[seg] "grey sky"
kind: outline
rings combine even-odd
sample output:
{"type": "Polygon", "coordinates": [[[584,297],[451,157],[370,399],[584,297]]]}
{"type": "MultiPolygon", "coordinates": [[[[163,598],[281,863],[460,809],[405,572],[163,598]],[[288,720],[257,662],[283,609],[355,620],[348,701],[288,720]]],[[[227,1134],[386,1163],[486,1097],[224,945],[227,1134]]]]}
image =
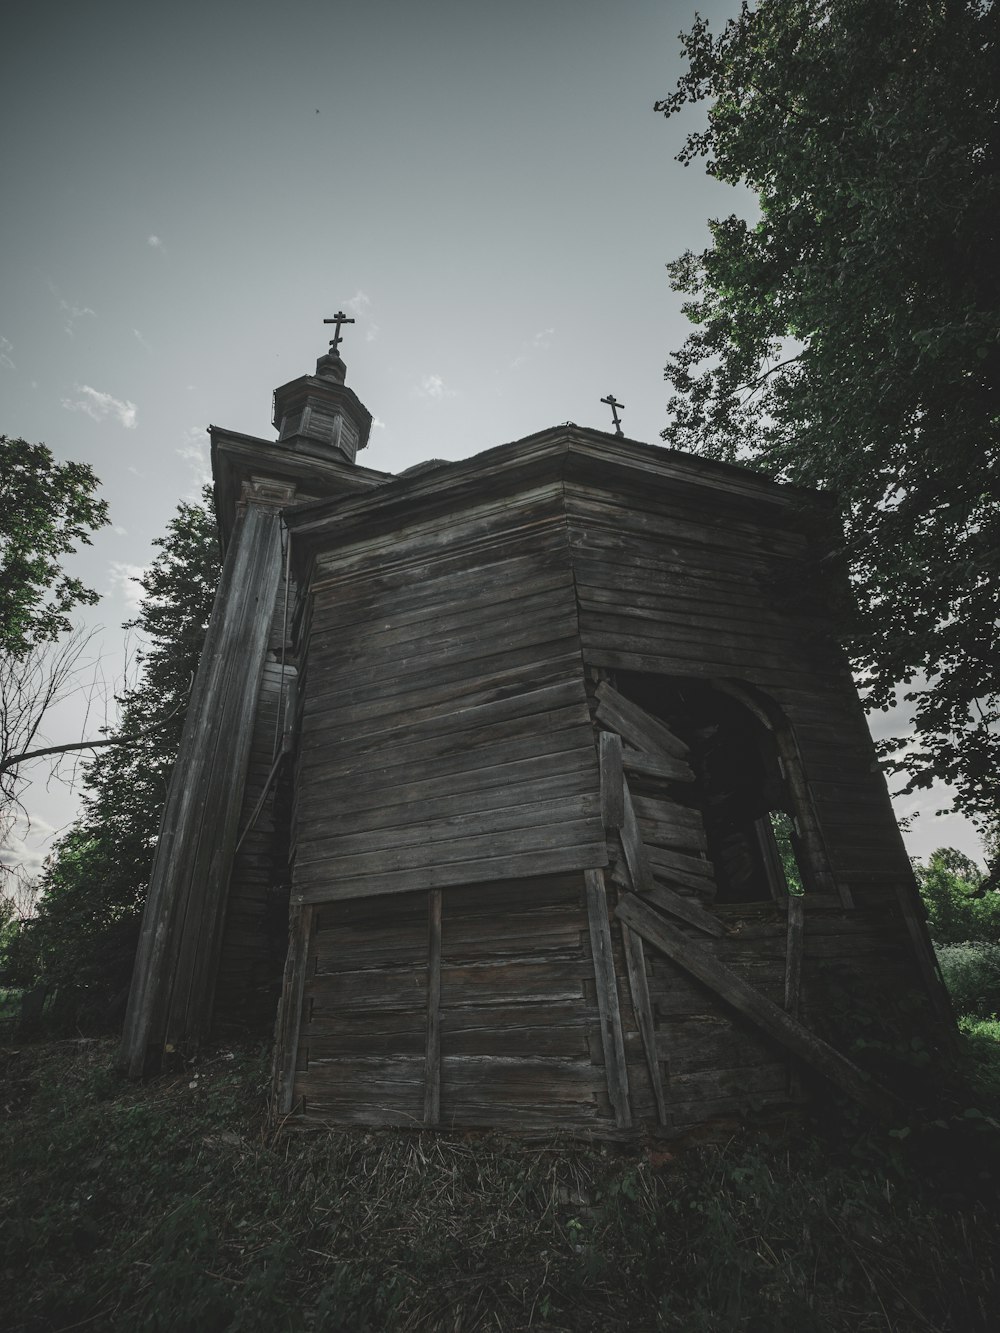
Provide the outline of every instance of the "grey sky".
{"type": "MultiPolygon", "coordinates": [[[[0,431],[47,442],[57,456],[91,462],[101,479],[114,522],[77,561],[78,572],[107,595],[99,611],[113,666],[133,573],[145,565],[179,498],[193,495],[205,468],[207,423],[267,436],[272,388],[311,369],[328,336],[321,320],[342,306],[358,316],[343,345],[349,382],[377,418],[365,464],[394,471],[427,457],[460,457],[567,419],[604,427],[608,392],[624,401],[626,434],[655,443],[665,420],[664,361],[687,331],[663,265],[686,248],[705,244],[707,217],[747,208],[747,198],[673,162],[685,129],[651,111],[680,73],[678,31],[691,25],[696,3],[588,0],[384,0],[283,3],[68,4],[20,6],[6,20],[1,69],[4,260],[0,285],[0,431]]],[[[933,827],[910,843],[921,854],[945,841],[976,848],[957,820],[924,821],[933,827]]],[[[70,816],[73,801],[54,790],[32,793],[32,809],[56,825],[70,816]]],[[[738,6],[701,0],[697,9],[718,22],[738,6]]]]}

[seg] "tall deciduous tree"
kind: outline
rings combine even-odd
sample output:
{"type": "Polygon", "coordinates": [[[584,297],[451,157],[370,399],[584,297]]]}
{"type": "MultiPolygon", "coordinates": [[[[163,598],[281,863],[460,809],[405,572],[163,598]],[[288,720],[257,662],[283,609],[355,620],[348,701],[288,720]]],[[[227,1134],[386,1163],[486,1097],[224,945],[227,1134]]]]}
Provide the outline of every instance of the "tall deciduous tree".
{"type": "Polygon", "coordinates": [[[988,826],[997,819],[1000,762],[997,620],[1000,609],[1000,515],[996,469],[1000,415],[1000,176],[998,8],[988,0],[761,0],[713,35],[702,18],[681,38],[689,69],[658,109],[670,117],[689,103],[708,102],[708,128],[688,135],[680,161],[704,157],[711,176],[756,190],[761,216],[753,223],[734,216],[710,222],[712,244],[701,254],[686,253],[669,267],[695,329],[667,366],[670,423],[662,435],[673,446],[757,467],[779,478],[832,491],[842,503],[848,560],[859,610],[848,644],[873,707],[888,708],[902,683],[916,729],[908,742],[897,740],[891,766],[908,772],[910,791],[941,779],[956,785],[959,806],[988,826]]]}
{"type": "Polygon", "coordinates": [[[161,551],[141,581],[145,593],[135,626],[148,645],[140,651],[140,682],[120,698],[121,719],[114,737],[120,742],[100,752],[85,768],[86,792],[80,817],[58,844],[45,866],[36,916],[8,944],[7,977],[24,985],[41,980],[82,1001],[90,1013],[99,1012],[127,987],[163,802],[179,741],[189,689],[200,656],[219,574],[219,548],[209,491],[201,504],[182,504],[158,545],[161,551]]]}
{"type": "Polygon", "coordinates": [[[31,444],[22,439],[0,436],[0,653],[22,657],[33,646],[53,639],[71,627],[66,614],[75,606],[96,603],[98,595],[62,570],[61,557],[73,551],[78,543],[89,543],[89,533],[108,522],[106,502],[95,497],[97,480],[89,466],[73,462],[58,464],[45,444],[31,444]]]}

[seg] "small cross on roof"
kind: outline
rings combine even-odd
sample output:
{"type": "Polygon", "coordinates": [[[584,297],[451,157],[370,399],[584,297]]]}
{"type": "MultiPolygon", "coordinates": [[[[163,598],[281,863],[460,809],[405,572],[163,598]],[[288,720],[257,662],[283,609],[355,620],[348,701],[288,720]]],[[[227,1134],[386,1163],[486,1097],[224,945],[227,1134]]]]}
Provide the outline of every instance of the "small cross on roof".
{"type": "Polygon", "coordinates": [[[623,436],[620,420],[618,414],[618,408],[624,409],[624,404],[617,401],[612,393],[600,400],[602,403],[611,406],[615,431],[618,436],[623,436]]]}
{"type": "Polygon", "coordinates": [[[335,355],[339,353],[337,350],[342,339],[341,328],[342,325],[356,322],[353,317],[347,317],[343,311],[338,311],[333,318],[324,318],[324,324],[335,324],[335,334],[329,345],[331,353],[335,355]]]}

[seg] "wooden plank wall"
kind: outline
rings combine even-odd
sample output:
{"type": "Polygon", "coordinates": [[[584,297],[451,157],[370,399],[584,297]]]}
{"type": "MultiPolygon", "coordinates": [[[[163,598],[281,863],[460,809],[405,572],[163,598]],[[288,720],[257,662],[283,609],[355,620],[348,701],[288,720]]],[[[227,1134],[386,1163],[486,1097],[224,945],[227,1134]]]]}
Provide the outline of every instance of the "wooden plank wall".
{"type": "MultiPolygon", "coordinates": [[[[499,1126],[523,1132],[605,1132],[614,1128],[605,1077],[583,877],[576,873],[558,877],[449,888],[442,892],[439,997],[440,1092],[436,1123],[445,1126],[499,1126]]],[[[428,957],[428,912],[436,890],[319,905],[309,949],[294,1097],[306,1117],[342,1123],[420,1125],[426,1117],[428,957]]]]}
{"type": "Polygon", "coordinates": [[[864,718],[843,654],[823,618],[789,604],[810,558],[807,537],[796,528],[787,508],[710,490],[675,498],[664,493],[620,494],[568,482],[566,492],[585,657],[590,666],[708,679],[733,678],[755,685],[779,705],[794,732],[833,872],[840,883],[877,897],[877,885],[907,881],[911,874],[864,718]]]}
{"type": "MultiPolygon", "coordinates": [[[[783,1049],[651,947],[645,950],[649,987],[656,1021],[658,1052],[664,1067],[673,1132],[682,1132],[715,1117],[757,1111],[801,1100],[802,1093],[790,1078],[790,1064],[783,1049]]],[[[842,1026],[850,1017],[838,1010],[862,969],[887,998],[902,994],[914,984],[913,962],[898,916],[891,908],[859,913],[828,905],[812,907],[805,898],[804,950],[798,1001],[804,1023],[824,1035],[841,1024],[835,1040],[843,1043],[842,1026]]],[[[673,919],[670,924],[721,961],[773,1003],[785,1006],[787,920],[784,910],[773,904],[716,909],[728,932],[724,938],[705,937],[673,919]]],[[[652,1121],[655,1115],[640,1039],[629,1007],[627,1011],[627,1044],[630,1077],[637,1114],[652,1121]]]]}
{"type": "Polygon", "coordinates": [[[293,902],[303,903],[542,874],[603,864],[606,857],[599,807],[596,756],[582,676],[576,609],[559,485],[419,522],[381,537],[363,539],[320,560],[312,590],[297,781],[293,902]]]}

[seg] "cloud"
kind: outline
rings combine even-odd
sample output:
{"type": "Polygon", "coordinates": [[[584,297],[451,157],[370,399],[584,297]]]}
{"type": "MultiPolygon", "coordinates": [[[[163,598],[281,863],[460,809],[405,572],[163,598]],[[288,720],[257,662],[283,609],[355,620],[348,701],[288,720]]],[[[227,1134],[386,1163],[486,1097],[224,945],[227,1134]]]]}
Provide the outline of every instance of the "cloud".
{"type": "Polygon", "coordinates": [[[116,419],[125,429],[135,429],[137,422],[137,409],[135,404],[128,400],[118,400],[108,393],[97,390],[87,385],[75,385],[75,390],[83,396],[75,400],[65,398],[61,399],[63,408],[72,411],[81,411],[99,423],[109,417],[116,419]]]}
{"type": "Polygon", "coordinates": [[[368,309],[371,304],[371,299],[364,291],[359,289],[356,293],[346,304],[347,308],[355,317],[358,323],[358,327],[364,329],[366,342],[372,342],[378,337],[379,327],[370,320],[368,309]]]}
{"type": "Polygon", "coordinates": [[[555,332],[554,328],[548,328],[535,333],[532,339],[522,343],[519,353],[511,363],[511,368],[516,368],[527,361],[533,352],[548,350],[551,346],[555,332]]]}
{"type": "Polygon", "coordinates": [[[372,427],[375,429],[385,429],[387,424],[375,415],[372,422],[372,427]]]}
{"type": "Polygon", "coordinates": [[[116,535],[123,536],[127,535],[127,529],[122,526],[117,524],[112,524],[112,530],[116,535]]]}
{"type": "Polygon", "coordinates": [[[457,391],[446,387],[441,376],[434,373],[423,377],[417,389],[417,396],[437,400],[456,396],[457,391]]]}
{"type": "Polygon", "coordinates": [[[80,307],[60,298],[60,308],[66,317],[64,323],[64,329],[68,336],[75,337],[75,325],[81,319],[87,316],[97,318],[96,313],[91,307],[80,307]]]}
{"type": "Polygon", "coordinates": [[[209,446],[205,429],[201,426],[189,426],[185,432],[184,441],[176,450],[177,455],[191,466],[194,476],[194,480],[199,491],[206,484],[211,481],[211,470],[209,460],[209,446]]]}
{"type": "MultiPolygon", "coordinates": [[[[60,831],[40,816],[18,814],[7,831],[0,849],[0,865],[9,870],[21,870],[30,880],[40,872],[52,838],[60,831]]],[[[5,877],[4,886],[6,891],[14,890],[15,908],[25,915],[29,915],[32,904],[30,885],[23,882],[11,884],[10,880],[5,877]]]]}
{"type": "Polygon", "coordinates": [[[164,242],[158,235],[150,234],[147,238],[147,246],[152,249],[163,251],[165,250],[164,242]]]}
{"type": "Polygon", "coordinates": [[[133,328],[132,332],[134,337],[138,342],[148,353],[152,354],[152,348],[138,329],[133,328]]]}
{"type": "Polygon", "coordinates": [[[0,364],[11,370],[15,370],[15,365],[9,354],[13,349],[13,344],[6,338],[0,335],[0,364]]]}
{"type": "Polygon", "coordinates": [[[109,567],[110,592],[121,596],[129,613],[138,612],[144,591],[138,581],[145,576],[148,567],[122,562],[112,561],[109,567]]]}

